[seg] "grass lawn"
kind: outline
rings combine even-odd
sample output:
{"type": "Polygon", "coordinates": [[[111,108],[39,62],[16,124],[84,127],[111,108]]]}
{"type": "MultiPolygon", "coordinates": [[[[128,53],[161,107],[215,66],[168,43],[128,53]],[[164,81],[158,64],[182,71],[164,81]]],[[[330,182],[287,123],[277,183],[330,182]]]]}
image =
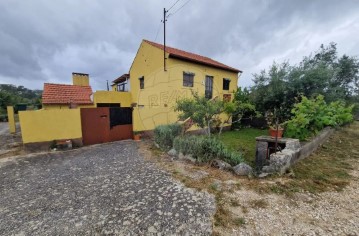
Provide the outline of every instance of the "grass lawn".
{"type": "Polygon", "coordinates": [[[262,135],[268,135],[268,130],[266,129],[262,130],[260,129],[248,128],[244,128],[237,131],[230,131],[222,133],[222,134],[219,139],[223,142],[225,146],[232,150],[242,152],[246,163],[252,166],[254,166],[255,156],[255,151],[256,143],[255,138],[262,135]]]}

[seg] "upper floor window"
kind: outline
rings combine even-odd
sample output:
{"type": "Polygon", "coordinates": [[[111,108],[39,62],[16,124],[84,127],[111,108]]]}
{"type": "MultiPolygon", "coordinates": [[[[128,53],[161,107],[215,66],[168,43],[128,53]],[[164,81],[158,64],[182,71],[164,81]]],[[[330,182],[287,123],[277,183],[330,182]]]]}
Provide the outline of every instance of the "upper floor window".
{"type": "Polygon", "coordinates": [[[223,90],[229,90],[231,80],[226,78],[223,78],[223,90]]]}
{"type": "Polygon", "coordinates": [[[140,85],[140,89],[144,89],[144,76],[143,76],[139,78],[140,85]]]}
{"type": "Polygon", "coordinates": [[[196,74],[188,72],[183,72],[183,86],[188,87],[193,87],[194,79],[194,75],[196,74]]]}

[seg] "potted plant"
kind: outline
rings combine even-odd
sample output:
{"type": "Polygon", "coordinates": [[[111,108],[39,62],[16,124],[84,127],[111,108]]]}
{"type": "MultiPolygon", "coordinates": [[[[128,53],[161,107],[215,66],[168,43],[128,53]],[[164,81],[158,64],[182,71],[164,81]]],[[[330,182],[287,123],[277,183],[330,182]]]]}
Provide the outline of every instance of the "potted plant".
{"type": "Polygon", "coordinates": [[[138,141],[142,140],[141,139],[141,132],[139,131],[134,131],[133,134],[133,140],[138,141]]]}
{"type": "Polygon", "coordinates": [[[266,117],[267,123],[269,127],[269,135],[274,138],[282,138],[284,131],[284,129],[281,123],[279,123],[279,119],[276,114],[276,108],[274,111],[274,114],[271,112],[270,111],[266,113],[266,117]]]}

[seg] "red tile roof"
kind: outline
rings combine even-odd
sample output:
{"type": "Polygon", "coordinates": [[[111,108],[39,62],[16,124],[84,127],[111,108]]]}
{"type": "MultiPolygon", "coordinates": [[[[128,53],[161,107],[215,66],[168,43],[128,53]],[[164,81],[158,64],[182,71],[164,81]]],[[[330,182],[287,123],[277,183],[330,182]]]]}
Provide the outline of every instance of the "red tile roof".
{"type": "Polygon", "coordinates": [[[91,86],[68,85],[62,84],[57,84],[45,83],[43,92],[42,97],[42,103],[45,104],[71,104],[69,103],[76,104],[93,104],[90,98],[91,93],[92,95],[92,90],[91,86]]]}
{"type": "MultiPolygon", "coordinates": [[[[199,55],[174,48],[166,46],[166,52],[169,53],[169,57],[177,58],[179,59],[186,60],[214,67],[234,72],[238,73],[243,71],[238,69],[231,67],[221,63],[210,58],[199,55]]],[[[162,50],[163,50],[164,46],[160,44],[146,40],[143,41],[147,43],[162,50]]]]}

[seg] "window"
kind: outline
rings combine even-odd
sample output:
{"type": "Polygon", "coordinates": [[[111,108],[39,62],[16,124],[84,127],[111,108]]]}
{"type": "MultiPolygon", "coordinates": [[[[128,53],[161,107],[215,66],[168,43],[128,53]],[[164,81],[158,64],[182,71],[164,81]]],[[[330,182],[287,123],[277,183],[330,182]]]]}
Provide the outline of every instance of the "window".
{"type": "Polygon", "coordinates": [[[143,76],[139,78],[140,85],[140,89],[144,89],[144,76],[143,76]]]}
{"type": "Polygon", "coordinates": [[[223,81],[223,90],[229,90],[230,84],[230,79],[228,79],[224,78],[223,81]]]}
{"type": "Polygon", "coordinates": [[[193,87],[194,77],[195,74],[193,73],[187,72],[183,72],[183,86],[186,87],[193,87]]]}
{"type": "Polygon", "coordinates": [[[213,95],[213,76],[206,76],[205,79],[205,97],[208,99],[212,99],[213,95]]]}

